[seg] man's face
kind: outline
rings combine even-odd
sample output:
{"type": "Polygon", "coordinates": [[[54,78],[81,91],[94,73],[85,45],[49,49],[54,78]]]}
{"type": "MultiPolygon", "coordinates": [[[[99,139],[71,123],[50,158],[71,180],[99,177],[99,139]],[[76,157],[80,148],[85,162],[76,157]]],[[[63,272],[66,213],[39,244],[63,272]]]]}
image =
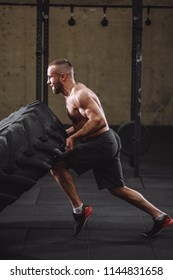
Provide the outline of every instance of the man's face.
{"type": "Polygon", "coordinates": [[[52,91],[54,94],[58,94],[62,92],[63,86],[61,82],[60,83],[60,79],[61,75],[56,72],[56,70],[55,66],[51,66],[49,67],[48,68],[47,74],[48,78],[47,83],[49,84],[52,89],[52,91]]]}

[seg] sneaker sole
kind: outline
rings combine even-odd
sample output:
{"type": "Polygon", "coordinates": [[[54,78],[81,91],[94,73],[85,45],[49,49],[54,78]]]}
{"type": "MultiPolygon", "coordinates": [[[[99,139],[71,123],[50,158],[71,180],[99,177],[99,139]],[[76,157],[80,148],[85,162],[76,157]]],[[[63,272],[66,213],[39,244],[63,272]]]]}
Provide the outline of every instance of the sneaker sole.
{"type": "Polygon", "coordinates": [[[173,219],[169,219],[169,221],[165,221],[164,225],[163,226],[159,232],[154,235],[149,236],[151,235],[147,235],[147,233],[143,233],[143,236],[153,238],[157,236],[159,233],[160,235],[160,231],[161,233],[165,228],[166,230],[169,226],[173,225],[173,219]]]}

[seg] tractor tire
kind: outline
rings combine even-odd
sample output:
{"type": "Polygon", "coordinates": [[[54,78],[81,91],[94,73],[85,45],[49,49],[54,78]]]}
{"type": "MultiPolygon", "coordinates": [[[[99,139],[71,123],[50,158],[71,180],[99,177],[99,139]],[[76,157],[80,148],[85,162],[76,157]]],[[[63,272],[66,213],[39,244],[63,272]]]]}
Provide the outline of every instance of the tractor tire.
{"type": "Polygon", "coordinates": [[[60,121],[55,115],[47,106],[47,105],[39,101],[35,101],[21,108],[0,122],[0,212],[8,205],[12,203],[19,198],[21,194],[28,190],[42,177],[50,170],[57,160],[61,158],[63,154],[67,135],[64,127],[60,121]]]}

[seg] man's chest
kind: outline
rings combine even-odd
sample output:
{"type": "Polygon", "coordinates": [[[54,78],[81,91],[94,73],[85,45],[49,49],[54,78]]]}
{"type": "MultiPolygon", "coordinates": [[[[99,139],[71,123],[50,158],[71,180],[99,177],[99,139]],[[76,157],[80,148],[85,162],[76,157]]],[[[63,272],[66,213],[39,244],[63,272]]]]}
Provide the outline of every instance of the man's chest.
{"type": "Polygon", "coordinates": [[[81,116],[81,114],[79,110],[79,108],[77,108],[73,102],[70,102],[66,101],[66,108],[67,114],[70,119],[74,121],[77,120],[79,120],[81,116]]]}

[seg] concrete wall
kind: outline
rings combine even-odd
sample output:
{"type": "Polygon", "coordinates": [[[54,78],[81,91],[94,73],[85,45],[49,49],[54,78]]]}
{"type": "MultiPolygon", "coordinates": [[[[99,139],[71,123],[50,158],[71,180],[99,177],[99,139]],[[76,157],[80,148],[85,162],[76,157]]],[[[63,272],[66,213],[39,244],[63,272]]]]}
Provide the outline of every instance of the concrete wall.
{"type": "Polygon", "coordinates": [[[35,96],[35,37],[36,33],[35,26],[36,15],[35,12],[35,8],[27,7],[18,7],[0,6],[0,74],[0,119],[5,117],[22,106],[34,100],[35,96]]]}
{"type": "MultiPolygon", "coordinates": [[[[80,81],[84,83],[97,93],[100,98],[108,120],[111,125],[118,125],[130,120],[131,76],[131,28],[132,24],[131,15],[131,9],[120,8],[107,10],[107,17],[110,24],[106,27],[101,27],[100,22],[103,17],[103,11],[99,8],[75,8],[74,13],[76,24],[73,28],[66,23],[70,17],[70,8],[64,8],[50,7],[50,54],[49,61],[59,57],[65,57],[69,59],[75,67],[76,80],[80,81]]],[[[36,39],[36,11],[35,7],[16,7],[0,6],[0,73],[0,119],[5,117],[22,106],[35,100],[35,61],[36,39]]],[[[147,125],[173,125],[173,116],[172,112],[173,104],[173,86],[172,82],[173,62],[173,9],[151,9],[151,17],[152,23],[149,27],[144,25],[143,36],[142,102],[142,122],[147,125]]],[[[69,123],[65,112],[63,96],[54,96],[49,90],[49,105],[52,109],[64,123],[69,123]]],[[[131,0],[107,1],[98,0],[92,1],[82,1],[82,3],[97,3],[120,4],[131,4],[131,0]]],[[[173,4],[172,1],[147,1],[143,0],[144,4],[173,4]]],[[[55,0],[50,3],[64,3],[64,1],[55,0]]],[[[65,1],[68,3],[81,3],[80,1],[65,1]]],[[[144,22],[147,17],[146,9],[144,9],[144,22]]]]}
{"type": "MultiPolygon", "coordinates": [[[[142,118],[146,124],[159,125],[173,125],[173,85],[172,81],[173,65],[173,9],[155,10],[151,10],[151,15],[152,25],[144,27],[143,38],[143,66],[142,87],[143,91],[142,96],[142,118]]],[[[146,14],[146,10],[144,14],[146,14]]]]}

